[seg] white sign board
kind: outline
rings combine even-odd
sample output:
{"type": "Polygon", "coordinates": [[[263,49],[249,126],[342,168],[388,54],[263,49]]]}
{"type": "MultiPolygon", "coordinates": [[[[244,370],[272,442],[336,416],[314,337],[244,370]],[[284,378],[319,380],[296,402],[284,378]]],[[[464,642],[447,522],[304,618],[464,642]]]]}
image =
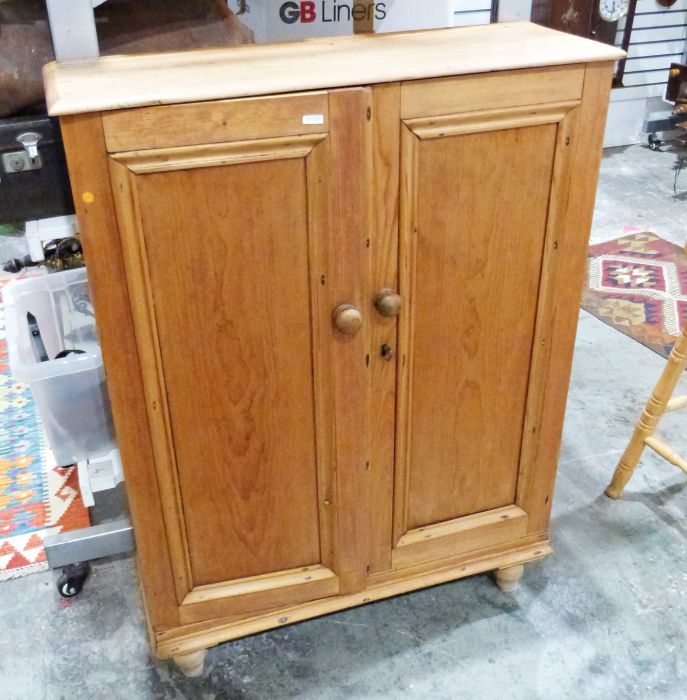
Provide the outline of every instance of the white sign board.
{"type": "MultiPolygon", "coordinates": [[[[358,0],[247,0],[247,12],[239,16],[242,22],[253,30],[257,42],[262,43],[351,34],[353,30],[353,18],[364,19],[369,15],[373,20],[376,32],[385,32],[451,26],[453,13],[453,0],[430,0],[420,3],[415,0],[378,0],[372,4],[358,0]]],[[[238,0],[229,0],[229,7],[235,12],[238,8],[238,0]]]]}

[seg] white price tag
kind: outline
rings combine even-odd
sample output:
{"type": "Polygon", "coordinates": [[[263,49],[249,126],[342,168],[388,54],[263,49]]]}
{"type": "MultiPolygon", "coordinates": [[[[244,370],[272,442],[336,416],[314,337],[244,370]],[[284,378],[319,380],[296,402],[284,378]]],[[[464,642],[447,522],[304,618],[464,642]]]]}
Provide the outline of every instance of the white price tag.
{"type": "Polygon", "coordinates": [[[324,124],[324,114],[307,114],[302,116],[302,121],[303,125],[320,125],[324,124]]]}

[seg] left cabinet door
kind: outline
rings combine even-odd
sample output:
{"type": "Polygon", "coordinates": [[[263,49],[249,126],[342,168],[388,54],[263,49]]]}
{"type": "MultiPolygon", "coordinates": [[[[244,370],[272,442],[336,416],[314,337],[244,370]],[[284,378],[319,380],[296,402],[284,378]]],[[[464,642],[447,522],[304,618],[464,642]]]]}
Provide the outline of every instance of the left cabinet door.
{"type": "MultiPolygon", "coordinates": [[[[338,161],[346,153],[348,167],[363,167],[363,148],[346,146],[355,133],[333,134],[330,125],[330,95],[322,93],[126,111],[103,117],[112,182],[158,479],[164,504],[165,524],[182,624],[223,616],[243,616],[339,593],[341,568],[355,568],[349,553],[339,551],[337,527],[349,517],[337,495],[335,462],[339,456],[334,431],[339,403],[336,394],[337,332],[332,328],[331,311],[347,292],[331,265],[331,224],[345,169],[338,161]]],[[[364,108],[365,90],[355,90],[334,100],[356,113],[364,108]]],[[[364,396],[364,373],[359,373],[359,395],[364,396]]],[[[347,390],[356,390],[355,372],[347,390]]]]}

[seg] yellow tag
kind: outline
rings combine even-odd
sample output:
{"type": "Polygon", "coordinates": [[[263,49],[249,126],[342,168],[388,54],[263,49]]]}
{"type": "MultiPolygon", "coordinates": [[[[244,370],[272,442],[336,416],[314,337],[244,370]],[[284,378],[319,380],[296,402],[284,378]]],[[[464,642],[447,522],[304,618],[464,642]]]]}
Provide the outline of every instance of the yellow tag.
{"type": "Polygon", "coordinates": [[[89,192],[85,192],[84,194],[83,192],[82,198],[84,203],[89,204],[94,202],[94,197],[93,193],[89,192]]]}

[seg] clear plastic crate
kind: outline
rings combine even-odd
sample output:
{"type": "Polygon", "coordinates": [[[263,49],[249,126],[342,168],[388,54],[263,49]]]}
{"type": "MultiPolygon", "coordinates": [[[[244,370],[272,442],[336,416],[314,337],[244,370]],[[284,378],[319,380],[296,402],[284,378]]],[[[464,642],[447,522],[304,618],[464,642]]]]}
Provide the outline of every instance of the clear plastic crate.
{"type": "Polygon", "coordinates": [[[11,281],[3,289],[10,371],[15,380],[29,384],[33,394],[52,450],[58,465],[63,466],[106,454],[116,447],[110,407],[101,354],[85,268],[11,281]],[[40,343],[33,337],[27,313],[35,317],[47,360],[41,361],[40,343]],[[54,359],[66,351],[77,351],[60,358],[54,359]]]}

